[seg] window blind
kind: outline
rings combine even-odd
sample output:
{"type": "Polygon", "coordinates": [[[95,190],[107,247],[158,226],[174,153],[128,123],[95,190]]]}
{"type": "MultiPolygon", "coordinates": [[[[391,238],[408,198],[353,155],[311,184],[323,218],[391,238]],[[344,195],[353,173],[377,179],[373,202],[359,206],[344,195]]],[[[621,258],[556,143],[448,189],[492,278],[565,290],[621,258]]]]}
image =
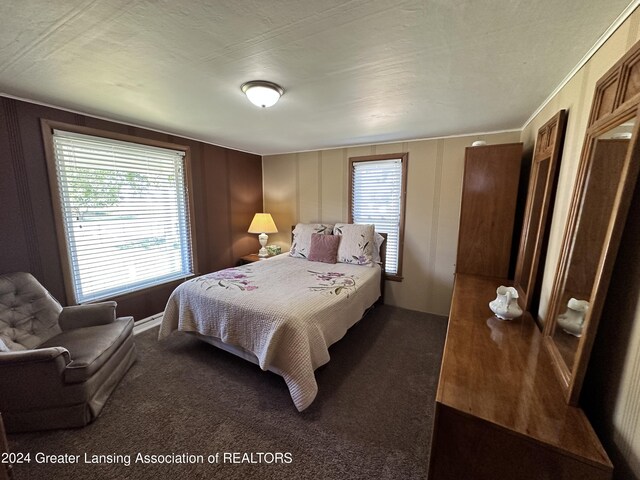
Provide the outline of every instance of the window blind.
{"type": "Polygon", "coordinates": [[[391,160],[365,161],[353,162],[352,181],[352,218],[354,223],[374,224],[378,232],[387,233],[387,253],[385,269],[388,274],[398,274],[400,221],[401,213],[402,187],[402,159],[393,159],[391,160]]]}
{"type": "Polygon", "coordinates": [[[78,303],[106,298],[188,276],[193,273],[188,205],[184,168],[184,151],[174,150],[63,131],[53,130],[53,143],[59,198],[70,263],[75,298],[78,303]]]}

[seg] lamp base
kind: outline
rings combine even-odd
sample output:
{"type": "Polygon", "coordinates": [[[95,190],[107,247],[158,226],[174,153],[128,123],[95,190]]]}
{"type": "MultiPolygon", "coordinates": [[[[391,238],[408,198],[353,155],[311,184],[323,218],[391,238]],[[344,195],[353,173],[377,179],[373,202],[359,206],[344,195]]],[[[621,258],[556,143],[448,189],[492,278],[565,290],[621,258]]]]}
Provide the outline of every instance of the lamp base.
{"type": "Polygon", "coordinates": [[[261,233],[258,237],[261,247],[259,251],[258,256],[262,258],[270,256],[266,248],[266,246],[268,239],[268,235],[264,233],[261,233]]]}

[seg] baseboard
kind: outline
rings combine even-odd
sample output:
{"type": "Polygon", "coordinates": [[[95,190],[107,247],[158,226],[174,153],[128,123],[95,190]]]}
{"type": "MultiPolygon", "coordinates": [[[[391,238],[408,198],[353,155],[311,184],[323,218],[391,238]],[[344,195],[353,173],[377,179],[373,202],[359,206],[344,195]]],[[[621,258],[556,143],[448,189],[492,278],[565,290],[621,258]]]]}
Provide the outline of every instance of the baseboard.
{"type": "Polygon", "coordinates": [[[134,322],[134,328],[133,332],[135,336],[136,335],[155,327],[160,325],[163,316],[163,312],[161,312],[156,314],[134,322]]]}

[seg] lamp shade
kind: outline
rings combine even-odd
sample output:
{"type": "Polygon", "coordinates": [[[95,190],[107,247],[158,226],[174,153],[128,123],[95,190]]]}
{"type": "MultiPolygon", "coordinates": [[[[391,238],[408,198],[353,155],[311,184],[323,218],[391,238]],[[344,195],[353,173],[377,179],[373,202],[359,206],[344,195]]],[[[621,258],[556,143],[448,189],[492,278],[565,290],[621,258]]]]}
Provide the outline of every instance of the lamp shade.
{"type": "Polygon", "coordinates": [[[277,233],[278,231],[272,217],[269,213],[256,213],[252,221],[248,230],[248,233],[258,234],[263,233],[277,233]]]}

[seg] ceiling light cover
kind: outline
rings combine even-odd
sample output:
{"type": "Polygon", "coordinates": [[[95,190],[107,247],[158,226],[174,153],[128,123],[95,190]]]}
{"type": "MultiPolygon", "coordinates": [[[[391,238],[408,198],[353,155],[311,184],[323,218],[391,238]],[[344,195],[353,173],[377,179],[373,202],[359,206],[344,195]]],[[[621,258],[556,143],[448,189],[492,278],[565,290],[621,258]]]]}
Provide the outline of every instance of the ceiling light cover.
{"type": "Polygon", "coordinates": [[[250,101],[255,105],[263,108],[272,106],[277,102],[284,92],[283,88],[276,84],[271,82],[257,80],[259,81],[253,81],[247,82],[240,87],[250,101]]]}

